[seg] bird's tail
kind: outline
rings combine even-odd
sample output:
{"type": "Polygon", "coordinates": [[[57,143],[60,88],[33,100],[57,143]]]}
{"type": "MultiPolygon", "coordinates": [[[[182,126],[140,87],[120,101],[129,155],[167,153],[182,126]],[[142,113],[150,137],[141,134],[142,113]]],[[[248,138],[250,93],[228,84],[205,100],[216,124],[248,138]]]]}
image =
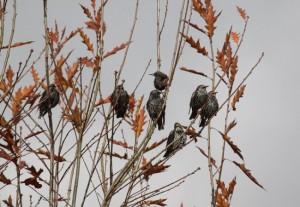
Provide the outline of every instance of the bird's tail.
{"type": "Polygon", "coordinates": [[[206,120],[203,116],[201,119],[201,121],[199,127],[204,127],[205,125],[206,120]]]}
{"type": "Polygon", "coordinates": [[[193,110],[192,111],[192,112],[189,118],[190,120],[195,118],[197,115],[197,111],[193,110]]]}

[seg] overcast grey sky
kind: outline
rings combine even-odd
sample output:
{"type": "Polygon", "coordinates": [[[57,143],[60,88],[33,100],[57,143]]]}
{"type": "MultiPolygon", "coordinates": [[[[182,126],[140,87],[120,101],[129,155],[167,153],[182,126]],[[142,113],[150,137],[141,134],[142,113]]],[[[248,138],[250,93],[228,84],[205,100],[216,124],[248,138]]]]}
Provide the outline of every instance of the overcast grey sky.
{"type": "MultiPolygon", "coordinates": [[[[226,162],[224,176],[227,182],[237,175],[237,184],[233,197],[232,206],[236,207],[269,206],[279,207],[286,206],[295,206],[299,203],[298,195],[300,191],[299,167],[300,149],[299,133],[300,115],[299,81],[300,71],[299,57],[300,35],[300,1],[296,0],[285,1],[281,0],[266,1],[258,0],[247,1],[239,0],[231,0],[219,1],[213,1],[217,11],[223,10],[217,25],[215,41],[220,49],[225,34],[232,24],[234,31],[241,32],[243,27],[243,22],[236,10],[236,5],[244,8],[250,17],[246,34],[239,58],[239,65],[238,80],[242,79],[256,62],[263,51],[266,55],[248,80],[244,97],[237,103],[237,111],[231,114],[230,120],[237,119],[238,125],[230,134],[233,140],[240,148],[245,159],[245,164],[260,183],[265,187],[266,191],[261,189],[253,183],[231,163],[226,162]]],[[[182,202],[188,207],[210,206],[210,189],[207,165],[207,160],[200,155],[193,142],[177,154],[167,163],[172,165],[166,173],[153,177],[150,184],[155,186],[163,182],[171,181],[188,173],[200,166],[202,171],[191,177],[180,187],[162,196],[168,198],[167,202],[168,206],[178,206],[182,202]]],[[[149,73],[156,70],[156,12],[156,1],[141,0],[137,25],[134,33],[133,40],[122,78],[126,80],[125,86],[128,91],[132,91],[139,80],[149,60],[152,59],[149,73]]],[[[28,48],[35,48],[35,58],[43,46],[42,1],[34,0],[18,1],[18,17],[15,34],[14,42],[34,40],[32,45],[13,52],[14,66],[25,59],[24,52],[28,52],[28,48]]],[[[206,79],[177,70],[168,100],[166,128],[163,132],[155,132],[155,141],[167,135],[172,128],[175,121],[180,121],[184,126],[188,124],[188,108],[190,97],[196,86],[203,82],[209,84],[206,79]]],[[[134,13],[135,0],[109,0],[107,6],[105,14],[105,21],[107,25],[107,32],[105,38],[105,47],[107,51],[123,42],[127,41],[134,13]]],[[[84,25],[86,19],[80,8],[79,3],[89,6],[89,1],[62,0],[50,0],[49,5],[49,25],[53,25],[56,19],[60,28],[67,26],[68,32],[84,25]]],[[[181,0],[169,0],[169,10],[165,29],[162,38],[162,71],[169,72],[174,45],[181,0]]],[[[209,73],[203,58],[187,45],[179,65],[209,73]]],[[[122,52],[111,58],[103,67],[104,85],[107,90],[107,96],[112,92],[113,71],[119,68],[121,62],[122,52]]],[[[137,96],[144,94],[146,99],[152,87],[153,78],[147,76],[137,91],[137,96]]],[[[215,132],[212,138],[213,150],[218,159],[221,149],[213,146],[219,146],[222,138],[215,132]]],[[[224,128],[224,118],[221,111],[213,122],[213,126],[221,130],[224,128]]],[[[85,45],[72,45],[68,46],[74,50],[73,57],[82,55],[85,45]]],[[[228,159],[238,160],[236,155],[232,154],[228,147],[228,159]]],[[[220,102],[224,101],[226,95],[219,92],[217,96],[220,102]]],[[[200,140],[196,145],[205,149],[206,143],[200,140]]],[[[200,21],[194,13],[192,22],[200,21]]],[[[41,63],[39,70],[43,71],[41,63]]]]}

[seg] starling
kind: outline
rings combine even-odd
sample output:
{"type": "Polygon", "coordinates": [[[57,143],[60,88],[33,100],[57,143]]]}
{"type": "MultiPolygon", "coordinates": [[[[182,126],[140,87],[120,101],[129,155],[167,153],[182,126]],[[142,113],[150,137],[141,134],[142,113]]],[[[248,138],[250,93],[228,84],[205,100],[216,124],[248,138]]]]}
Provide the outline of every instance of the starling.
{"type": "Polygon", "coordinates": [[[202,126],[203,128],[206,124],[206,121],[210,119],[211,119],[212,116],[216,114],[219,108],[217,99],[216,98],[216,93],[218,92],[214,92],[210,91],[208,94],[209,99],[203,108],[201,112],[201,118],[200,127],[202,126]]]}
{"type": "Polygon", "coordinates": [[[208,97],[208,95],[206,89],[209,86],[199,85],[193,93],[190,102],[190,109],[192,109],[192,112],[189,119],[194,119],[197,115],[198,110],[202,108],[207,101],[208,97]]]}
{"type": "Polygon", "coordinates": [[[155,77],[154,81],[154,85],[156,89],[161,91],[165,89],[168,83],[169,77],[165,74],[163,72],[157,71],[154,73],[149,75],[153,75],[155,77]]]}
{"type": "Polygon", "coordinates": [[[39,118],[43,117],[44,115],[50,111],[50,109],[55,107],[59,102],[60,97],[59,93],[56,88],[55,84],[50,84],[48,90],[45,90],[42,94],[40,101],[39,110],[39,118]]]}
{"type": "Polygon", "coordinates": [[[164,103],[164,101],[160,96],[161,92],[157,90],[154,90],[150,92],[150,95],[146,105],[147,110],[152,121],[157,120],[158,128],[158,130],[164,129],[165,119],[165,108],[167,107],[162,108],[164,103]],[[159,115],[160,113],[160,117],[159,115]]]}
{"type": "Polygon", "coordinates": [[[123,85],[118,85],[114,91],[111,96],[111,103],[116,113],[118,119],[119,117],[124,118],[124,116],[127,110],[127,106],[129,101],[129,96],[126,90],[125,91],[123,85]]]}
{"type": "Polygon", "coordinates": [[[172,130],[169,134],[167,142],[167,146],[170,145],[167,149],[165,154],[164,157],[167,157],[177,149],[183,147],[187,139],[187,137],[182,127],[179,123],[176,122],[174,125],[174,130],[172,130]],[[174,142],[173,143],[173,144],[170,143],[174,142]],[[177,141],[174,141],[175,140],[177,141]]]}

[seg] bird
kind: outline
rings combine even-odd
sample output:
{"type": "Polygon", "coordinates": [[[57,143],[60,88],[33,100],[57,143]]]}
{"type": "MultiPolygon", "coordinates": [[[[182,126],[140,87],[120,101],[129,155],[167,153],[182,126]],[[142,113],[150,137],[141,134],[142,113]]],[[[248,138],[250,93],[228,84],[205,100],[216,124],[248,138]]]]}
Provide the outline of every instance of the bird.
{"type": "Polygon", "coordinates": [[[127,92],[124,88],[123,85],[118,85],[115,89],[113,93],[111,95],[111,103],[115,111],[117,118],[124,118],[125,114],[127,110],[127,106],[129,101],[129,96],[127,92]]]}
{"type": "Polygon", "coordinates": [[[207,120],[210,120],[213,115],[217,115],[216,114],[219,108],[218,102],[216,96],[216,94],[217,92],[210,91],[208,94],[208,98],[209,97],[207,102],[204,106],[200,114],[201,116],[201,121],[199,127],[204,127],[206,124],[207,120]]]}
{"type": "Polygon", "coordinates": [[[49,112],[51,108],[53,108],[59,103],[60,97],[59,93],[56,88],[56,85],[54,84],[50,84],[47,91],[46,89],[42,94],[41,99],[40,97],[39,112],[39,119],[45,115],[45,114],[49,112]]]}
{"type": "Polygon", "coordinates": [[[164,102],[163,98],[160,97],[161,92],[157,90],[152,90],[150,93],[149,98],[146,104],[146,108],[152,121],[157,120],[158,130],[160,130],[164,129],[165,119],[165,110],[166,106],[163,107],[164,102]]]}
{"type": "Polygon", "coordinates": [[[157,90],[161,91],[165,89],[167,86],[169,78],[167,75],[162,72],[158,71],[157,71],[154,73],[149,75],[153,75],[155,77],[154,82],[154,86],[157,90]]]}
{"type": "Polygon", "coordinates": [[[184,132],[183,128],[180,124],[176,122],[174,125],[174,129],[170,132],[168,137],[166,146],[167,148],[166,152],[163,157],[167,157],[171,154],[176,150],[183,147],[184,146],[187,139],[187,135],[184,132]]]}
{"type": "Polygon", "coordinates": [[[197,115],[198,110],[202,108],[207,101],[208,97],[208,92],[207,94],[206,88],[209,86],[199,85],[193,93],[190,100],[190,109],[192,109],[192,112],[189,119],[194,119],[197,115]]]}

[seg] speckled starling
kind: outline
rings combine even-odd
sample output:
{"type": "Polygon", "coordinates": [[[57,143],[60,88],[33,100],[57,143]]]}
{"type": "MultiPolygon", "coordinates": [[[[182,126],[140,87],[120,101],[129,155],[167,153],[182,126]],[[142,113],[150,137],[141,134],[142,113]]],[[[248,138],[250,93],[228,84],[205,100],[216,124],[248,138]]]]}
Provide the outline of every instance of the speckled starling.
{"type": "Polygon", "coordinates": [[[156,89],[161,91],[165,89],[167,86],[169,78],[167,75],[162,72],[158,71],[157,71],[154,73],[149,75],[153,75],[155,77],[154,81],[154,85],[156,89]]]}
{"type": "Polygon", "coordinates": [[[164,153],[164,157],[167,157],[172,153],[178,149],[184,146],[185,143],[187,139],[187,137],[182,127],[179,123],[176,122],[174,125],[174,130],[172,130],[169,134],[167,141],[167,146],[170,145],[167,149],[165,155],[164,153]],[[170,143],[174,142],[173,143],[173,144],[170,143]],[[175,140],[177,141],[174,141],[175,140]]]}
{"type": "Polygon", "coordinates": [[[45,90],[42,94],[40,101],[39,110],[39,118],[43,117],[44,115],[50,111],[50,109],[55,107],[59,102],[60,97],[59,93],[56,88],[55,84],[50,84],[48,90],[45,90]]]}
{"type": "Polygon", "coordinates": [[[208,94],[209,99],[203,108],[200,115],[201,115],[201,117],[200,128],[201,126],[203,127],[207,124],[207,120],[211,119],[212,116],[216,114],[219,108],[217,99],[216,98],[216,93],[218,92],[214,92],[210,91],[208,94]]]}
{"type": "Polygon", "coordinates": [[[115,111],[117,118],[124,118],[125,114],[127,110],[127,106],[129,101],[129,96],[127,92],[124,88],[123,85],[118,85],[114,91],[111,96],[111,103],[115,111]]]}
{"type": "Polygon", "coordinates": [[[208,98],[208,95],[206,90],[207,86],[201,85],[199,85],[193,93],[190,102],[190,109],[192,109],[192,112],[189,119],[191,119],[190,120],[195,118],[199,109],[203,107],[206,102],[208,98]]]}
{"type": "Polygon", "coordinates": [[[165,108],[167,107],[162,108],[164,103],[164,101],[160,96],[161,92],[157,90],[154,90],[150,92],[149,98],[147,102],[146,107],[150,117],[152,120],[153,121],[157,119],[157,123],[158,127],[159,130],[164,129],[165,119],[165,108]],[[160,113],[160,117],[159,115],[160,113]]]}

